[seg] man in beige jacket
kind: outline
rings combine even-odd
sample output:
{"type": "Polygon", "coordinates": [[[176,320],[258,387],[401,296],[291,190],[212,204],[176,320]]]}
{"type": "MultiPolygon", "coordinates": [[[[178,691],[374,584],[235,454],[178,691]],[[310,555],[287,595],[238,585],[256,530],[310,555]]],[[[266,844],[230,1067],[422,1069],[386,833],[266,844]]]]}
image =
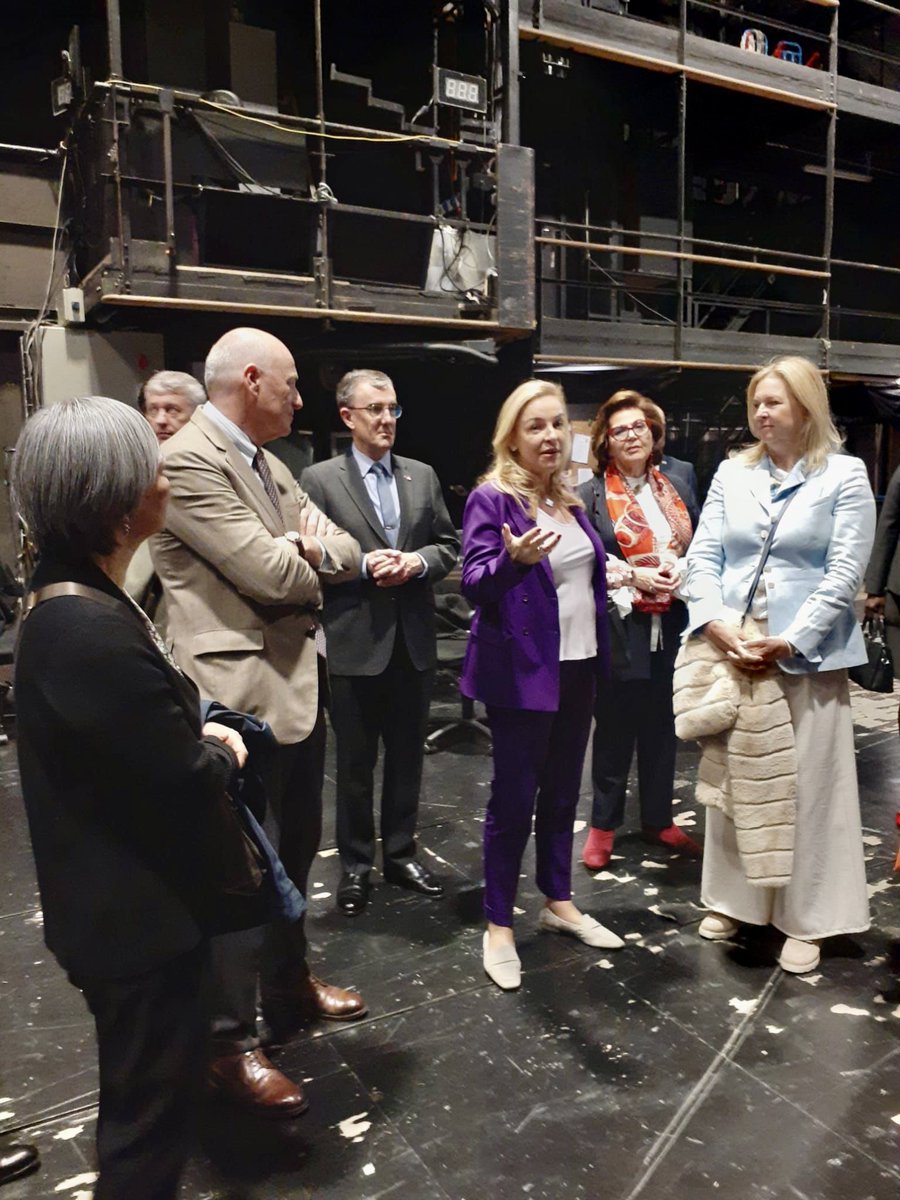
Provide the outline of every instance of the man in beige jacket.
{"type": "MultiPolygon", "coordinates": [[[[341,583],[360,574],[360,550],[355,540],[320,514],[284,466],[261,447],[290,431],[293,414],[302,406],[292,354],[282,342],[259,329],[237,328],[219,338],[206,359],[205,380],[209,401],[161,448],[171,489],[166,528],[154,541],[151,553],[168,602],[168,638],[175,660],[198,685],[202,695],[268,720],[280,745],[267,778],[269,807],[266,824],[290,876],[303,894],[320,836],[325,728],[319,694],[319,667],[313,635],[321,602],[320,577],[341,583]]],[[[213,939],[215,1013],[209,1084],[221,1095],[267,1117],[297,1116],[308,1107],[301,1089],[273,1067],[261,1050],[257,1029],[257,969],[264,931],[254,930],[213,939]]],[[[303,922],[295,926],[269,927],[266,940],[272,969],[266,985],[278,1000],[310,1015],[348,1021],[365,1014],[365,1006],[359,994],[324,984],[308,971],[303,922]]]]}

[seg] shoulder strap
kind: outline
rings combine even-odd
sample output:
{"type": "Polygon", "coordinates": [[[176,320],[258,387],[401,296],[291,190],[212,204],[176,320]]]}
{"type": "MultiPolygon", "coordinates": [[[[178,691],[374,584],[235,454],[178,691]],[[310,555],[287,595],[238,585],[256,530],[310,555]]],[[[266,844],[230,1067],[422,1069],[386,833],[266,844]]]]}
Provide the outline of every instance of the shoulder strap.
{"type": "Polygon", "coordinates": [[[763,546],[759,562],[753,580],[745,607],[741,617],[741,626],[749,613],[766,562],[769,555],[777,528],[787,508],[800,489],[800,485],[792,491],[783,504],[775,518],[772,522],[765,542],[763,546]]]}
{"type": "Polygon", "coordinates": [[[66,581],[47,585],[27,595],[24,607],[23,616],[23,622],[33,609],[43,602],[63,596],[75,596],[88,599],[114,609],[121,610],[121,602],[96,588],[71,581],[66,581]]]}

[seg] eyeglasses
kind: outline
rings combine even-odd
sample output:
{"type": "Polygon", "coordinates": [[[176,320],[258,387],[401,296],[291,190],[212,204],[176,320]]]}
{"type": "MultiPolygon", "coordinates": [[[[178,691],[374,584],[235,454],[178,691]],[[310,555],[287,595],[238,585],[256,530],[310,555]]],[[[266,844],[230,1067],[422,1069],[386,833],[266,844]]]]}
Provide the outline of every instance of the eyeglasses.
{"type": "Polygon", "coordinates": [[[402,406],[398,403],[380,403],[375,402],[360,406],[351,406],[349,405],[343,406],[352,411],[365,411],[372,417],[376,419],[380,418],[384,413],[395,419],[400,417],[403,411],[402,406]]]}
{"type": "Polygon", "coordinates": [[[622,425],[608,430],[608,435],[610,439],[618,442],[626,440],[630,433],[640,436],[647,432],[649,427],[648,423],[642,419],[633,422],[627,425],[622,425]]]}

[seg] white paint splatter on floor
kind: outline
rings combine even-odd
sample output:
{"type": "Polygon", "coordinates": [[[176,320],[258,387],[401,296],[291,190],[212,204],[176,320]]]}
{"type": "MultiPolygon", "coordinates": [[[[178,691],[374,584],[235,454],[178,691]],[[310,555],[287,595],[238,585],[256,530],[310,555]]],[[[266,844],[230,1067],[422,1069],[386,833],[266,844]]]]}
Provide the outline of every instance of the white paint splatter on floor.
{"type": "Polygon", "coordinates": [[[900,1125],[900,1114],[895,1114],[891,1119],[893,1123],[900,1125]]]}
{"type": "Polygon", "coordinates": [[[372,1122],[367,1120],[367,1110],[347,1118],[339,1123],[338,1128],[342,1136],[348,1139],[354,1139],[362,1136],[371,1128],[372,1122]]]}
{"type": "Polygon", "coordinates": [[[436,862],[449,867],[450,865],[447,861],[435,852],[425,846],[421,846],[424,852],[434,859],[436,862]]]}
{"type": "Polygon", "coordinates": [[[821,974],[806,974],[804,975],[798,975],[796,979],[812,986],[817,986],[823,977],[821,974]]]}
{"type": "Polygon", "coordinates": [[[659,889],[656,887],[647,887],[643,889],[643,894],[646,896],[651,896],[659,894],[659,889]]]}
{"type": "Polygon", "coordinates": [[[771,1024],[770,1024],[765,1027],[768,1032],[774,1035],[780,1034],[784,1032],[783,1027],[771,1024]]]}
{"type": "Polygon", "coordinates": [[[640,864],[642,868],[649,869],[665,870],[668,869],[668,864],[649,860],[643,860],[640,864]]]}
{"type": "Polygon", "coordinates": [[[330,898],[333,893],[326,891],[324,892],[318,892],[312,894],[311,899],[315,900],[319,900],[323,899],[330,898]]]}
{"type": "Polygon", "coordinates": [[[880,846],[883,842],[882,838],[872,834],[865,834],[862,838],[863,843],[870,846],[880,846]]]}
{"type": "Polygon", "coordinates": [[[694,810],[690,810],[684,813],[677,814],[673,816],[673,823],[680,827],[692,827],[696,825],[696,821],[693,819],[696,815],[694,810]]]}
{"type": "Polygon", "coordinates": [[[885,878],[867,886],[868,894],[870,898],[879,893],[884,892],[891,888],[892,884],[890,880],[885,878]]]}
{"type": "Polygon", "coordinates": [[[67,1128],[60,1131],[54,1135],[54,1140],[66,1141],[76,1137],[83,1132],[84,1125],[79,1125],[67,1128]]]}
{"type": "Polygon", "coordinates": [[[852,1007],[842,1004],[836,1004],[831,1007],[830,1011],[838,1015],[867,1016],[871,1015],[867,1009],[857,1008],[852,1007]]]}
{"type": "Polygon", "coordinates": [[[576,833],[582,832],[587,826],[587,821],[578,819],[574,822],[573,827],[573,832],[576,833]]]}
{"type": "Polygon", "coordinates": [[[729,1001],[729,1006],[735,1009],[742,1015],[747,1015],[753,1013],[756,1009],[759,1002],[758,998],[754,998],[746,1000],[742,1000],[736,997],[732,997],[729,1001]]]}
{"type": "Polygon", "coordinates": [[[364,1165],[362,1169],[362,1173],[366,1176],[370,1176],[374,1175],[375,1171],[375,1166],[371,1162],[364,1165]]]}
{"type": "Polygon", "coordinates": [[[337,847],[318,851],[318,857],[326,858],[334,856],[338,854],[337,847]]]}
{"type": "Polygon", "coordinates": [[[608,960],[604,958],[598,961],[595,965],[603,969],[613,969],[613,963],[608,960]]]}
{"type": "Polygon", "coordinates": [[[617,883],[625,883],[634,881],[636,877],[628,874],[616,875],[608,871],[602,871],[594,874],[593,878],[598,881],[609,881],[617,883]]]}
{"type": "Polygon", "coordinates": [[[54,1193],[60,1193],[72,1190],[83,1185],[91,1186],[95,1183],[98,1177],[97,1173],[93,1172],[85,1172],[85,1173],[65,1179],[58,1183],[54,1189],[54,1193]]]}

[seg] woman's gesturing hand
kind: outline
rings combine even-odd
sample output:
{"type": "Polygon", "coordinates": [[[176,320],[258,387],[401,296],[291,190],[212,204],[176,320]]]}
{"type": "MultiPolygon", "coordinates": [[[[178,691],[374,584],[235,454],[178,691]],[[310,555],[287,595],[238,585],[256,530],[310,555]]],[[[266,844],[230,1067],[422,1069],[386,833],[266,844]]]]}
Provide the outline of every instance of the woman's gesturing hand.
{"type": "Polygon", "coordinates": [[[508,524],[504,522],[501,531],[505,547],[511,559],[524,565],[534,565],[549,554],[560,541],[561,534],[553,532],[545,532],[536,526],[518,537],[513,534],[508,524]]]}

